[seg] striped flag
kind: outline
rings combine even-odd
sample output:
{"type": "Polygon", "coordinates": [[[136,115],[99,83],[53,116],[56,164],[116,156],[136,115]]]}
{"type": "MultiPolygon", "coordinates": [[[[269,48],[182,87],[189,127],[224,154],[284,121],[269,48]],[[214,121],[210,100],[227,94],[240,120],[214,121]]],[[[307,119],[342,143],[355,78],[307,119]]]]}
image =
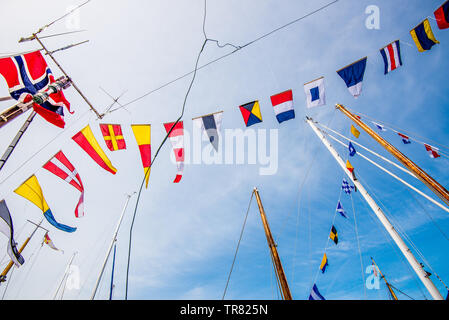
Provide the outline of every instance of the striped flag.
{"type": "Polygon", "coordinates": [[[437,22],[439,29],[445,29],[449,28],[449,1],[447,1],[441,5],[434,13],[435,18],[437,22]]]}
{"type": "Polygon", "coordinates": [[[424,145],[431,158],[437,158],[441,156],[437,153],[438,149],[429,145],[425,144],[424,145]]]}
{"type": "Polygon", "coordinates": [[[293,97],[292,90],[288,90],[281,93],[274,95],[270,97],[275,114],[277,119],[279,123],[295,118],[295,114],[293,106],[293,97]]]}
{"type": "Polygon", "coordinates": [[[141,156],[142,163],[144,170],[146,185],[146,189],[148,186],[148,184],[151,166],[151,124],[136,124],[131,126],[138,145],[141,156]]]}
{"type": "Polygon", "coordinates": [[[113,166],[111,162],[101,148],[96,139],[89,125],[88,125],[71,138],[99,165],[104,169],[110,172],[115,175],[117,171],[113,166]]]}
{"type": "Polygon", "coordinates": [[[80,176],[74,166],[70,162],[67,158],[62,151],[60,151],[52,157],[47,163],[43,165],[43,168],[49,171],[65,181],[80,191],[81,193],[78,203],[75,209],[75,217],[79,218],[84,216],[84,188],[80,176]]]}
{"type": "Polygon", "coordinates": [[[179,121],[175,126],[175,122],[169,123],[164,123],[164,126],[167,133],[171,133],[168,136],[172,144],[175,156],[177,167],[178,172],[173,183],[179,183],[182,177],[184,166],[184,141],[183,122],[179,121]],[[170,131],[173,128],[171,132],[170,131]]]}
{"type": "Polygon", "coordinates": [[[310,294],[308,300],[325,300],[325,299],[320,293],[316,285],[317,284],[314,284],[310,294]]]}
{"type": "Polygon", "coordinates": [[[115,151],[119,150],[126,149],[126,145],[122,132],[121,126],[118,124],[100,124],[100,129],[104,138],[106,145],[111,151],[115,151]]]}
{"type": "Polygon", "coordinates": [[[408,136],[405,135],[398,132],[396,133],[402,138],[402,142],[405,144],[410,144],[411,142],[408,136]]]}
{"type": "Polygon", "coordinates": [[[6,204],[5,200],[0,200],[0,230],[7,238],[8,236],[7,252],[11,259],[18,268],[26,261],[24,259],[17,249],[17,245],[14,239],[14,231],[12,219],[8,208],[6,204]]]}
{"type": "Polygon", "coordinates": [[[431,28],[428,18],[423,21],[420,24],[410,31],[410,33],[420,53],[429,50],[436,44],[441,43],[437,40],[436,40],[431,28]]]}
{"type": "Polygon", "coordinates": [[[402,66],[402,62],[401,55],[399,39],[389,44],[380,50],[385,65],[384,74],[386,74],[396,69],[400,66],[402,66]]]}
{"type": "Polygon", "coordinates": [[[44,215],[48,222],[58,229],[67,232],[73,232],[77,229],[60,223],[56,221],[44,197],[42,190],[38,181],[35,175],[33,175],[17,188],[14,192],[28,200],[41,209],[44,215]]]}

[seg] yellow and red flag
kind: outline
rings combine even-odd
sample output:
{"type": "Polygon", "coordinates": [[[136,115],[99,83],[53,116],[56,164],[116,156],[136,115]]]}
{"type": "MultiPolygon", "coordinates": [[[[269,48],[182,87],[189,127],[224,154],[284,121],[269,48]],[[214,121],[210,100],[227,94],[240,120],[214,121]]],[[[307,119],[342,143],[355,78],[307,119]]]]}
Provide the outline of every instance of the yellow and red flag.
{"type": "Polygon", "coordinates": [[[349,161],[350,160],[347,160],[346,165],[347,169],[352,173],[354,172],[354,168],[349,161]]]}
{"type": "Polygon", "coordinates": [[[118,124],[100,124],[100,128],[104,138],[107,147],[112,151],[126,149],[126,144],[122,133],[121,126],[118,124]]]}
{"type": "Polygon", "coordinates": [[[112,164],[98,143],[89,125],[88,125],[71,138],[99,165],[106,170],[114,174],[118,171],[112,164]]]}
{"type": "Polygon", "coordinates": [[[148,186],[148,182],[150,173],[151,165],[151,124],[138,124],[136,125],[131,125],[132,129],[138,145],[141,156],[142,164],[144,168],[145,177],[146,185],[146,189],[148,186]]]}

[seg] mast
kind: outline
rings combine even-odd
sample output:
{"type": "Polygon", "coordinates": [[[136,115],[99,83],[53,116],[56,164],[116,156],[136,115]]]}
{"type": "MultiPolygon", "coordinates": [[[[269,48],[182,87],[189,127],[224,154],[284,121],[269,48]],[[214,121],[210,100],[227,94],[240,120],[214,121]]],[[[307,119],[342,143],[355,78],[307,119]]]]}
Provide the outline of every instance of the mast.
{"type": "MultiPolygon", "coordinates": [[[[3,271],[0,276],[0,284],[6,281],[6,278],[8,273],[14,264],[15,263],[11,260],[8,264],[3,271]]],[[[40,226],[42,222],[42,219],[40,222],[33,231],[30,235],[24,242],[18,252],[21,253],[27,245],[37,230],[40,226]]]]}
{"type": "Polygon", "coordinates": [[[386,279],[386,278],[382,273],[372,257],[371,258],[371,259],[373,263],[377,268],[381,276],[381,277],[385,282],[390,293],[394,300],[398,300],[398,299],[391,286],[386,279]]]}
{"type": "Polygon", "coordinates": [[[273,261],[275,266],[275,270],[279,281],[281,286],[282,293],[284,300],[292,300],[292,297],[284,271],[276,248],[277,246],[272,236],[271,232],[265,213],[257,188],[254,188],[254,191],[258,205],[262,221],[271,255],[273,261]]]}
{"type": "Polygon", "coordinates": [[[125,212],[129,201],[131,197],[134,193],[130,195],[127,195],[127,198],[120,217],[115,230],[113,236],[112,240],[107,252],[99,275],[93,292],[91,298],[92,301],[95,297],[99,284],[105,268],[107,262],[112,249],[112,248],[116,242],[116,238],[125,212]]]}
{"type": "MultiPolygon", "coordinates": [[[[44,50],[50,57],[61,71],[67,78],[71,78],[68,75],[61,66],[52,55],[52,52],[48,51],[47,49],[37,35],[37,33],[32,34],[32,39],[36,39],[39,44],[41,45],[44,50]]],[[[80,95],[83,99],[89,106],[91,110],[95,113],[98,119],[102,119],[103,115],[102,115],[95,109],[91,103],[87,98],[81,91],[73,81],[71,79],[71,83],[74,88],[80,95]]]]}
{"type": "Polygon", "coordinates": [[[443,300],[443,298],[421,265],[414,256],[406,244],[402,239],[399,234],[391,223],[387,218],[381,208],[376,203],[363,186],[357,179],[354,179],[353,175],[347,169],[344,161],[322,133],[313,122],[312,118],[307,117],[306,121],[323,143],[349,178],[366,201],[387,231],[409,263],[432,297],[436,300],[443,300]]]}
{"type": "Polygon", "coordinates": [[[344,114],[352,120],[366,132],[375,140],[389,152],[395,157],[406,167],[433,192],[447,205],[449,206],[449,192],[435,180],[423,170],[408,158],[404,155],[392,145],[382,138],[376,133],[368,126],[344,107],[340,104],[336,104],[336,109],[340,110],[344,114]]]}
{"type": "MultiPolygon", "coordinates": [[[[62,90],[70,85],[70,81],[67,77],[62,77],[53,83],[48,85],[48,88],[44,91],[39,92],[34,95],[33,96],[31,101],[25,104],[18,104],[6,110],[0,114],[0,118],[1,118],[3,122],[0,122],[0,127],[17,116],[26,111],[31,107],[33,103],[41,104],[48,100],[50,94],[55,93],[62,90]]],[[[36,112],[33,110],[12,141],[0,160],[0,171],[14,150],[23,135],[36,115],[36,112]]]]}

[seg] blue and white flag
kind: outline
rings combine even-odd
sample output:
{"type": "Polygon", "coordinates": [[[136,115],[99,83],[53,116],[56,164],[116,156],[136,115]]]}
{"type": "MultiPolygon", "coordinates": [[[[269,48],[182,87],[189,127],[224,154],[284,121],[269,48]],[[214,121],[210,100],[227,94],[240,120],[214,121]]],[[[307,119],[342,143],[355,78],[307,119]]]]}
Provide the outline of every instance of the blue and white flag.
{"type": "Polygon", "coordinates": [[[382,125],[373,121],[371,121],[376,127],[379,131],[383,131],[384,132],[388,130],[386,129],[384,129],[386,128],[382,125]]]}
{"type": "Polygon", "coordinates": [[[345,218],[347,218],[346,212],[344,210],[339,200],[336,211],[342,216],[345,218]]]}
{"type": "Polygon", "coordinates": [[[348,145],[349,150],[349,154],[352,158],[356,153],[356,150],[352,144],[353,143],[349,142],[349,147],[348,145]]]}
{"type": "Polygon", "coordinates": [[[306,102],[307,108],[310,108],[324,105],[326,104],[325,97],[324,77],[320,77],[320,78],[304,84],[304,89],[306,96],[306,102]]]}
{"type": "Polygon", "coordinates": [[[325,300],[325,299],[320,293],[316,285],[317,284],[314,284],[308,300],[325,300]]]}
{"type": "Polygon", "coordinates": [[[350,185],[349,184],[347,180],[345,179],[343,179],[342,184],[342,189],[346,194],[350,194],[351,193],[351,189],[355,190],[355,187],[350,185]]]}
{"type": "Polygon", "coordinates": [[[362,84],[367,60],[367,56],[337,71],[340,76],[345,82],[351,94],[356,98],[360,96],[362,89],[362,84]]]}

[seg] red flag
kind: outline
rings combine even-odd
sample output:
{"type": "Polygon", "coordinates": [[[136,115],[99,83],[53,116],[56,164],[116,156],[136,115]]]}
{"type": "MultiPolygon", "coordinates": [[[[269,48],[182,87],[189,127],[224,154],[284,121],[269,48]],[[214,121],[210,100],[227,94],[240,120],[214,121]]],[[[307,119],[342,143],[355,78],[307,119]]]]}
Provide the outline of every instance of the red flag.
{"type": "Polygon", "coordinates": [[[437,153],[438,148],[432,147],[426,144],[424,144],[425,147],[428,152],[430,157],[433,158],[437,158],[441,156],[437,153]]]}
{"type": "Polygon", "coordinates": [[[111,151],[126,149],[126,144],[122,133],[121,126],[118,124],[100,124],[100,128],[107,146],[111,151]]]}
{"type": "Polygon", "coordinates": [[[51,158],[43,167],[54,174],[67,182],[80,191],[81,193],[78,203],[75,209],[75,216],[79,218],[80,217],[84,216],[84,208],[83,204],[84,196],[84,188],[80,176],[77,171],[63,153],[61,150],[56,155],[51,158]]]}
{"type": "MultiPolygon", "coordinates": [[[[184,166],[184,143],[183,122],[179,121],[168,136],[172,144],[174,153],[175,155],[178,172],[175,178],[174,183],[179,183],[182,177],[184,166]]],[[[165,123],[164,126],[167,133],[171,130],[175,123],[165,123]]]]}

